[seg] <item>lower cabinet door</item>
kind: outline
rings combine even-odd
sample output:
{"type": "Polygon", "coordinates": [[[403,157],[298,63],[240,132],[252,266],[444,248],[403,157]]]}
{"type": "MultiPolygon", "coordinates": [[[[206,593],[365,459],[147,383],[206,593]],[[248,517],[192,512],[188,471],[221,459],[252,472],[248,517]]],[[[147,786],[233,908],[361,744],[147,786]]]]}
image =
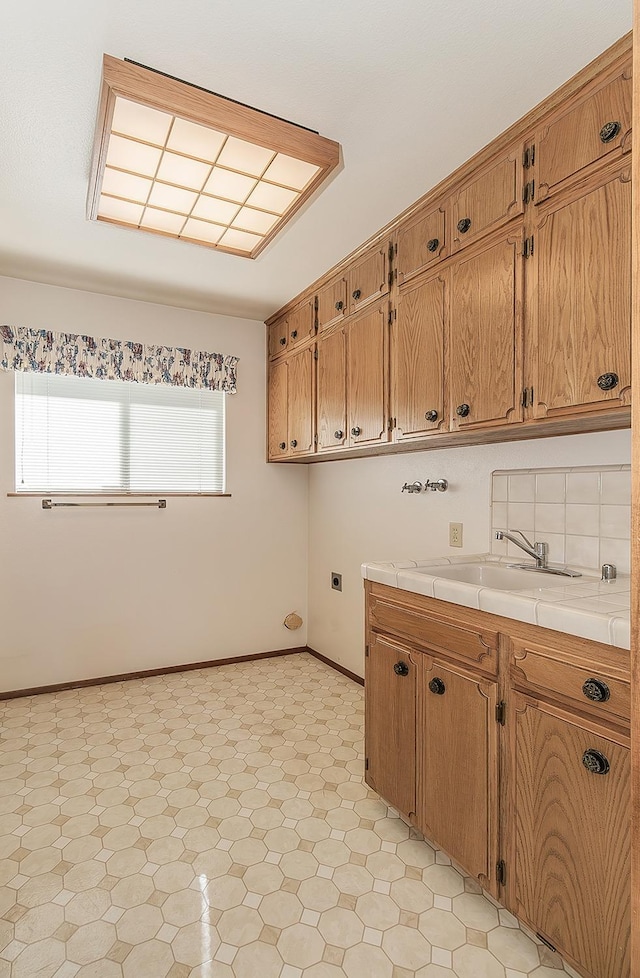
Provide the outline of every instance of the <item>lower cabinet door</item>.
{"type": "Polygon", "coordinates": [[[373,636],[365,662],[366,709],[365,714],[365,781],[388,802],[405,815],[413,816],[416,806],[416,702],[417,676],[420,653],[413,652],[401,644],[373,636]]]}
{"type": "Polygon", "coordinates": [[[424,654],[418,694],[418,732],[419,796],[416,822],[424,835],[443,849],[485,888],[494,892],[497,840],[497,784],[498,768],[496,711],[497,683],[482,679],[424,654]]]}
{"type": "Polygon", "coordinates": [[[542,935],[585,974],[597,978],[628,978],[630,971],[630,753],[623,734],[618,737],[590,721],[586,721],[522,695],[515,697],[515,734],[512,738],[515,832],[512,842],[513,862],[511,885],[507,866],[507,880],[512,892],[513,909],[535,931],[542,935]]]}

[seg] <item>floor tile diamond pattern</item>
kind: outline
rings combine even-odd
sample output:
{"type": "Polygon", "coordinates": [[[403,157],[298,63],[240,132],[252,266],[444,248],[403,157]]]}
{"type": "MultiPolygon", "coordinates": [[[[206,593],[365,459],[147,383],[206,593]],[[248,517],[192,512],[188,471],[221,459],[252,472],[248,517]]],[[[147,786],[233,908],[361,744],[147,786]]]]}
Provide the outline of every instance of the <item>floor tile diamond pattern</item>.
{"type": "Polygon", "coordinates": [[[564,968],[558,956],[529,938],[509,913],[498,908],[382,801],[363,783],[363,689],[305,653],[278,658],[14,700],[0,704],[0,978],[524,978],[560,978],[564,968]]]}

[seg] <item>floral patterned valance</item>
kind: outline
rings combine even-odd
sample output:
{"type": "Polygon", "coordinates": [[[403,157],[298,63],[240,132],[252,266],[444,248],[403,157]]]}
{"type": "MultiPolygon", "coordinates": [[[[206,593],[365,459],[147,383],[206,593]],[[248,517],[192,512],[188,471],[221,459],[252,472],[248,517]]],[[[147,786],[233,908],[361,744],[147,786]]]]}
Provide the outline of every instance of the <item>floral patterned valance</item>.
{"type": "Polygon", "coordinates": [[[0,329],[0,369],[81,376],[109,380],[133,381],[148,384],[160,384],[235,393],[238,358],[177,347],[169,347],[66,333],[2,325],[0,329]]]}

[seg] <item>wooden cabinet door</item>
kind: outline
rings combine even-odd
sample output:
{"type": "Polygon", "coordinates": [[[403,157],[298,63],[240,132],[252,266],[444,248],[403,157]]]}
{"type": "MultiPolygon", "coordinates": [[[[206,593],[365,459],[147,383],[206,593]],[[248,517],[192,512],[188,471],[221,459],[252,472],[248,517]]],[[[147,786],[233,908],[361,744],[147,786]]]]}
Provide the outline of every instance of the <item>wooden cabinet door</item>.
{"type": "Polygon", "coordinates": [[[370,302],[385,295],[389,290],[388,271],[389,263],[388,259],[389,243],[381,243],[370,250],[354,262],[347,272],[347,284],[349,307],[350,314],[354,313],[370,302]]]}
{"type": "Polygon", "coordinates": [[[444,408],[443,380],[444,376],[445,278],[437,276],[419,284],[413,284],[400,292],[397,303],[396,317],[391,329],[392,387],[391,413],[395,420],[394,433],[397,441],[448,428],[444,408]]]}
{"type": "Polygon", "coordinates": [[[308,454],[314,451],[314,348],[308,348],[292,356],[288,361],[288,428],[289,448],[292,455],[308,454]]]}
{"type": "Polygon", "coordinates": [[[597,83],[583,96],[567,100],[562,109],[536,136],[535,145],[534,168],[529,171],[536,181],[534,202],[539,203],[564,185],[565,181],[585,175],[591,165],[613,158],[631,150],[632,98],[632,74],[630,64],[615,75],[597,83]]]}
{"type": "Polygon", "coordinates": [[[293,309],[287,316],[288,340],[288,346],[290,349],[298,346],[309,340],[315,334],[314,307],[312,300],[306,300],[293,309]]]}
{"type": "Polygon", "coordinates": [[[631,185],[626,172],[622,171],[587,189],[578,190],[550,201],[548,209],[537,213],[538,221],[534,234],[534,255],[528,260],[533,274],[528,281],[528,318],[525,328],[526,344],[525,383],[533,387],[533,416],[537,418],[578,414],[587,410],[615,407],[629,403],[631,374],[631,185]],[[599,385],[615,382],[615,387],[603,390],[599,385]]]}
{"type": "Polygon", "coordinates": [[[388,441],[387,415],[387,354],[388,312],[385,306],[377,306],[351,322],[347,326],[347,420],[349,442],[351,446],[388,441]]]}
{"type": "Polygon", "coordinates": [[[417,665],[420,655],[398,643],[373,635],[365,661],[365,779],[368,785],[407,817],[413,815],[416,808],[416,709],[417,665]]]}
{"type": "Polygon", "coordinates": [[[520,421],[522,417],[519,394],[521,389],[521,292],[522,242],[519,236],[503,238],[463,254],[452,268],[449,310],[449,348],[450,410],[452,429],[458,429],[477,426],[493,426],[520,421]]]}
{"type": "Polygon", "coordinates": [[[334,279],[320,289],[316,295],[317,309],[317,323],[320,331],[329,327],[344,318],[348,311],[347,290],[347,282],[344,275],[334,279]]]}
{"type": "Polygon", "coordinates": [[[545,937],[584,973],[597,978],[630,975],[630,757],[624,738],[619,738],[593,723],[578,718],[524,696],[515,697],[514,776],[514,799],[515,835],[512,846],[514,863],[511,872],[516,911],[531,928],[545,937]],[[608,774],[592,773],[584,764],[602,764],[602,757],[609,765],[608,774]]]}
{"type": "Polygon", "coordinates": [[[495,891],[495,876],[498,810],[497,778],[498,774],[497,729],[496,716],[497,684],[424,655],[418,693],[418,722],[419,790],[416,819],[419,828],[486,888],[495,891]]]}
{"type": "Polygon", "coordinates": [[[472,177],[452,196],[452,242],[454,251],[464,247],[523,212],[523,168],[522,164],[523,146],[519,144],[472,177]]]}
{"type": "Polygon", "coordinates": [[[442,204],[434,207],[433,205],[402,223],[397,231],[396,264],[398,285],[402,285],[446,256],[447,250],[445,216],[445,206],[442,204]]]}
{"type": "Polygon", "coordinates": [[[346,416],[346,343],[345,330],[342,326],[324,335],[320,335],[318,341],[317,386],[317,404],[318,452],[344,446],[348,439],[346,416]]]}
{"type": "Polygon", "coordinates": [[[270,365],[268,381],[268,459],[276,459],[288,455],[288,407],[287,386],[288,366],[286,360],[270,365]]]}
{"type": "Polygon", "coordinates": [[[287,316],[282,318],[271,324],[268,329],[268,352],[269,358],[273,358],[285,352],[287,348],[289,334],[287,316]]]}

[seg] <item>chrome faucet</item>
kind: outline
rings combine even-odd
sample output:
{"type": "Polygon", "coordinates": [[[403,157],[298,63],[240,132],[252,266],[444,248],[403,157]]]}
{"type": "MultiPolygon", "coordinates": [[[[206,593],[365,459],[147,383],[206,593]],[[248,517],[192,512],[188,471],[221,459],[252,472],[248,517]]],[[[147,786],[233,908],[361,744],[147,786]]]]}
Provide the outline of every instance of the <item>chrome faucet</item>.
{"type": "Polygon", "coordinates": [[[497,530],[494,537],[498,540],[506,539],[513,543],[534,559],[535,565],[525,563],[519,564],[510,564],[509,567],[572,578],[581,577],[582,573],[565,566],[550,566],[548,562],[549,546],[546,542],[533,543],[519,530],[514,530],[524,541],[524,543],[517,539],[509,532],[497,530]]]}
{"type": "Polygon", "coordinates": [[[513,543],[534,559],[536,568],[541,569],[547,569],[548,564],[549,544],[544,542],[531,543],[521,530],[516,530],[512,531],[522,536],[524,543],[519,540],[515,539],[513,535],[505,531],[497,530],[496,535],[497,540],[505,539],[513,543]]]}

